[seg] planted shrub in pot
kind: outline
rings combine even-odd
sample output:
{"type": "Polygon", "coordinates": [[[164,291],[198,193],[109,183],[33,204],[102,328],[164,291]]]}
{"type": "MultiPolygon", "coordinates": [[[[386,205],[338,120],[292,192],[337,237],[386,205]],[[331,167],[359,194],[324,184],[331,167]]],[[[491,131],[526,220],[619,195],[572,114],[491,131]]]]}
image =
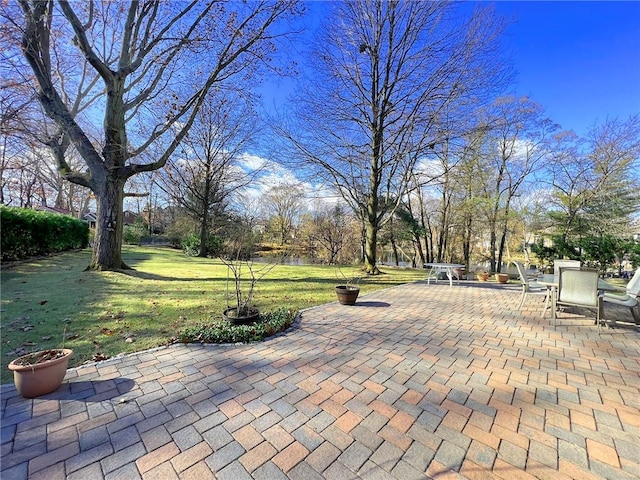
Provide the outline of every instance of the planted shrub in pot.
{"type": "Polygon", "coordinates": [[[219,258],[227,267],[227,306],[222,314],[223,318],[233,324],[241,324],[252,323],[259,319],[259,310],[253,304],[253,297],[257,283],[277,265],[282,262],[279,257],[270,263],[260,263],[252,261],[253,249],[252,235],[245,229],[241,229],[238,235],[226,247],[227,255],[219,258]]]}
{"type": "Polygon", "coordinates": [[[223,318],[235,324],[244,323],[249,323],[257,320],[259,316],[259,311],[253,304],[253,297],[255,288],[258,281],[272,269],[274,265],[264,265],[260,268],[256,269],[251,261],[236,260],[232,261],[222,259],[227,266],[230,276],[227,280],[227,307],[223,312],[223,318]]]}
{"type": "Polygon", "coordinates": [[[24,398],[33,398],[50,393],[58,389],[62,382],[65,376],[69,361],[73,352],[71,349],[62,348],[58,349],[44,350],[24,355],[13,360],[8,366],[9,370],[13,371],[14,377],[14,382],[17,390],[24,398]]]}

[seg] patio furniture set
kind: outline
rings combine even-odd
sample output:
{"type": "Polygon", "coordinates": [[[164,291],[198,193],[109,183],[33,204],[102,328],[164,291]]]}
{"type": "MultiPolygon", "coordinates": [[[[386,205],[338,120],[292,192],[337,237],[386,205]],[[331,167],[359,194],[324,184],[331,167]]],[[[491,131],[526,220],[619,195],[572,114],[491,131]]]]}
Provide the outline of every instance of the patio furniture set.
{"type": "Polygon", "coordinates": [[[640,315],[638,311],[638,298],[640,294],[640,268],[637,269],[634,275],[627,285],[624,291],[600,278],[598,270],[582,268],[579,261],[565,260],[555,260],[553,274],[528,274],[521,262],[514,262],[518,271],[522,285],[522,294],[518,308],[522,307],[528,295],[537,295],[544,296],[545,306],[543,313],[543,318],[550,305],[555,326],[557,322],[559,309],[567,307],[582,307],[594,311],[599,332],[603,323],[602,319],[604,306],[607,303],[618,305],[630,308],[636,325],[640,326],[640,315]]]}
{"type": "MultiPolygon", "coordinates": [[[[594,310],[596,318],[596,323],[599,331],[603,323],[601,319],[605,302],[630,308],[636,325],[640,326],[640,315],[638,311],[638,297],[640,297],[640,268],[638,268],[624,291],[600,278],[598,270],[581,268],[581,262],[577,260],[564,260],[556,259],[554,263],[554,274],[528,273],[521,262],[514,261],[522,286],[522,292],[518,310],[522,307],[528,295],[538,295],[544,297],[545,305],[543,312],[543,318],[551,306],[553,321],[556,325],[558,311],[566,307],[581,307],[594,310]]],[[[433,279],[436,283],[443,272],[452,287],[454,278],[458,283],[464,271],[465,266],[461,264],[447,263],[425,263],[424,267],[429,269],[427,276],[427,285],[433,279]]]]}

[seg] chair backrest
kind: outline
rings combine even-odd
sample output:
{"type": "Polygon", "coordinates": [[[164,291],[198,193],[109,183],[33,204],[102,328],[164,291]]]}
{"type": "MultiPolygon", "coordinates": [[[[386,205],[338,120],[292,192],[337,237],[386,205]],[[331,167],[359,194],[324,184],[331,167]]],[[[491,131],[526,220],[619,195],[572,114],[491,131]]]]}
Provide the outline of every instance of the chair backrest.
{"type": "Polygon", "coordinates": [[[564,260],[556,259],[553,261],[554,269],[554,276],[557,280],[559,277],[559,269],[566,267],[576,268],[580,268],[581,264],[579,260],[564,260]]]}
{"type": "Polygon", "coordinates": [[[583,269],[567,267],[563,267],[559,270],[558,293],[558,302],[591,307],[597,307],[599,294],[598,287],[599,272],[596,270],[583,269]]]}
{"type": "Polygon", "coordinates": [[[629,282],[626,287],[627,294],[631,296],[636,296],[634,297],[640,296],[640,266],[636,271],[632,278],[629,282]]]}

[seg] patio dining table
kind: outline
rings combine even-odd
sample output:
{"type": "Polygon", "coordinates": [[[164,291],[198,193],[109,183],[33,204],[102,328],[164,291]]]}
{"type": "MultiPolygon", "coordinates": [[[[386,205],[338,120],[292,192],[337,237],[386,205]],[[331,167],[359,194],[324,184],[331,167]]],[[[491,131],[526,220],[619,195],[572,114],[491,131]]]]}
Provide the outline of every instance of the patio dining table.
{"type": "Polygon", "coordinates": [[[430,279],[435,272],[435,282],[437,283],[438,278],[438,274],[442,272],[446,273],[451,287],[453,284],[454,275],[459,282],[459,275],[456,270],[466,267],[462,264],[446,263],[425,263],[424,266],[425,268],[429,268],[427,279],[427,283],[430,284],[430,279]]]}
{"type": "MultiPolygon", "coordinates": [[[[543,274],[535,280],[538,284],[546,286],[550,289],[554,290],[557,289],[559,281],[558,275],[552,274],[543,274]]],[[[625,290],[611,284],[603,279],[598,279],[598,290],[603,291],[615,292],[616,291],[621,291],[625,290]]]]}

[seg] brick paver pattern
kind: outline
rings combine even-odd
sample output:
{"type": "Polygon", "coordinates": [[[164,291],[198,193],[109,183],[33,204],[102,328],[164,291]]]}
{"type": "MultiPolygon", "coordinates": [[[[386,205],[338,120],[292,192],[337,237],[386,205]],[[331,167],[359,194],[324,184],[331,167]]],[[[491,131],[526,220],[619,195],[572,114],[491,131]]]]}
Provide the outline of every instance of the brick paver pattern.
{"type": "MultiPolygon", "coordinates": [[[[55,393],[34,400],[22,399],[11,385],[2,386],[1,414],[2,426],[1,479],[259,479],[425,479],[640,479],[640,332],[628,323],[598,333],[593,320],[565,311],[555,329],[548,318],[540,319],[543,303],[534,297],[518,312],[519,289],[516,285],[500,286],[470,282],[452,286],[418,282],[362,296],[353,308],[333,303],[304,311],[298,323],[285,333],[261,343],[246,345],[176,345],[147,351],[69,370],[63,386],[55,393]]],[[[613,313],[630,317],[628,308],[613,313]]]]}

